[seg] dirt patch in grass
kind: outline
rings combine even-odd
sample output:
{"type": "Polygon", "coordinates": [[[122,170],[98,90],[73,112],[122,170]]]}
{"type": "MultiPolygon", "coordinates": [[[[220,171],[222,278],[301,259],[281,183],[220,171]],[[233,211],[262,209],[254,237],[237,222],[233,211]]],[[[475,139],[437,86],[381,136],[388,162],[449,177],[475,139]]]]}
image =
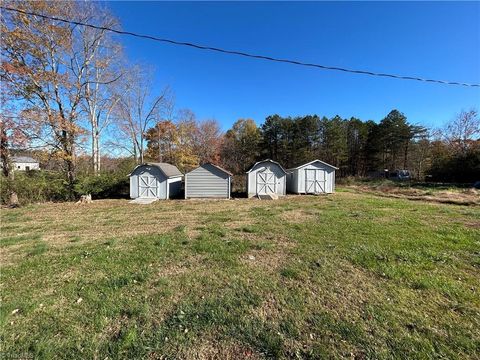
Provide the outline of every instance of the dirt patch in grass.
{"type": "Polygon", "coordinates": [[[464,222],[465,226],[471,228],[476,229],[480,229],[480,221],[466,221],[468,222],[464,222]]]}
{"type": "Polygon", "coordinates": [[[187,237],[191,240],[197,238],[202,232],[202,227],[193,228],[189,227],[190,228],[187,228],[185,232],[187,237]]]}

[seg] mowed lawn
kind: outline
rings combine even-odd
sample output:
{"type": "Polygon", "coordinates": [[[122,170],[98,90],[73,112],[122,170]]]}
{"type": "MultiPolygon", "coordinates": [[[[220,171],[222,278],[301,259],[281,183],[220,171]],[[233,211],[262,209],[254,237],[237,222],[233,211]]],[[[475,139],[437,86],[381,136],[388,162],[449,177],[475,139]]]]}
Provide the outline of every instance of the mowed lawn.
{"type": "Polygon", "coordinates": [[[1,210],[1,336],[3,357],[22,356],[39,358],[146,359],[333,358],[429,358],[480,359],[480,207],[394,199],[340,188],[336,194],[328,196],[292,196],[276,201],[240,200],[220,201],[164,201],[145,206],[129,204],[127,200],[105,200],[86,205],[70,203],[37,205],[1,210]]]}

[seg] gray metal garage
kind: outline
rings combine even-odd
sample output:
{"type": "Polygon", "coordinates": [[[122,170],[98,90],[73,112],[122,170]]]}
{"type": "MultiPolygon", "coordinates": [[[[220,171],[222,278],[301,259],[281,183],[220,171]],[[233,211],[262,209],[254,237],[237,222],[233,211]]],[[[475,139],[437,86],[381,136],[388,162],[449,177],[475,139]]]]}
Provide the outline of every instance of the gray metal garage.
{"type": "Polygon", "coordinates": [[[335,172],[338,168],[319,160],[315,160],[310,162],[288,170],[287,184],[287,188],[289,192],[300,194],[310,194],[333,193],[335,189],[335,172]]]}
{"type": "Polygon", "coordinates": [[[145,163],[136,167],[129,176],[130,176],[130,197],[133,199],[140,198],[155,199],[167,199],[177,197],[180,195],[183,174],[173,165],[166,163],[145,163]]]}
{"type": "Polygon", "coordinates": [[[192,198],[220,198],[229,199],[231,190],[231,173],[211,163],[207,163],[198,167],[195,169],[185,174],[185,199],[192,198]]]}

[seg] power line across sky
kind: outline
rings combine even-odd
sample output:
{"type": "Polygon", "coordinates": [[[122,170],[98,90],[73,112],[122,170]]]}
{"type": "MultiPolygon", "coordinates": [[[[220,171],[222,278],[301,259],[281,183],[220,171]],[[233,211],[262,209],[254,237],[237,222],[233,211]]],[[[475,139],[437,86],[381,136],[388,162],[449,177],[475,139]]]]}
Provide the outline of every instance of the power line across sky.
{"type": "Polygon", "coordinates": [[[31,16],[36,16],[51,20],[112,32],[117,34],[131,36],[179,46],[189,47],[201,50],[227,54],[232,55],[268,61],[283,63],[326,70],[335,71],[379,77],[390,78],[401,80],[407,80],[449,85],[469,87],[480,87],[480,84],[474,83],[469,83],[426,78],[415,76],[408,76],[379,72],[346,68],[342,67],[330,66],[314,63],[305,62],[296,60],[280,58],[240,51],[202,45],[195,43],[180,41],[128,31],[124,31],[71,20],[41,14],[8,7],[1,6],[0,8],[4,10],[16,12],[31,16]]]}

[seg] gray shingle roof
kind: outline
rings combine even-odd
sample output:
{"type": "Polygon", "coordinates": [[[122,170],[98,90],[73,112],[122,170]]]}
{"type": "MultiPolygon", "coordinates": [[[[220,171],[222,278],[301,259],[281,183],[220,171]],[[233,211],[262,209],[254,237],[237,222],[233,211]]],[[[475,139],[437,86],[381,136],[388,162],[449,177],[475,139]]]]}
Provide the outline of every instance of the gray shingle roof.
{"type": "Polygon", "coordinates": [[[212,163],[207,163],[209,164],[221,171],[227,174],[228,175],[232,176],[234,175],[230,172],[224,169],[219,166],[212,163]]]}
{"type": "Polygon", "coordinates": [[[171,164],[167,163],[149,163],[150,165],[155,166],[161,170],[165,175],[166,177],[170,177],[183,176],[183,174],[179,171],[177,167],[171,164]]]}
{"type": "Polygon", "coordinates": [[[27,156],[13,156],[12,158],[12,162],[19,163],[37,163],[39,162],[31,157],[27,156]]]}

